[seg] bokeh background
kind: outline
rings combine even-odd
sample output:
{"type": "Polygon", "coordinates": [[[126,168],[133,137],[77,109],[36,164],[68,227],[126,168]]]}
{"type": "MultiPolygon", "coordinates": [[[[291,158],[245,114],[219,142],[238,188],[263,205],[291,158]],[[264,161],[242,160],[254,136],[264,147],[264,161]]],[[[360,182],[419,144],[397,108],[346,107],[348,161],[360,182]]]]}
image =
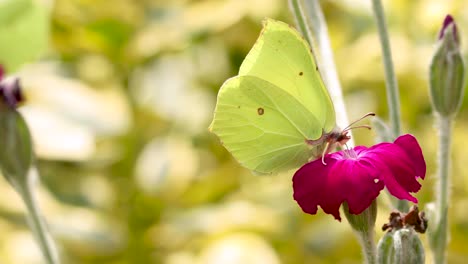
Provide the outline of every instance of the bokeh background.
{"type": "MultiPolygon", "coordinates": [[[[303,214],[292,198],[291,172],[269,177],[259,177],[240,167],[207,129],[211,120],[217,92],[223,81],[236,74],[240,64],[259,34],[262,18],[270,17],[294,24],[285,0],[112,0],[5,0],[0,3],[0,61],[5,64],[10,75],[20,77],[28,100],[21,108],[33,135],[41,181],[37,188],[39,202],[65,263],[133,263],[198,264],[361,263],[360,247],[345,219],[341,223],[320,211],[316,216],[303,214]]],[[[400,90],[404,133],[413,133],[420,140],[428,166],[428,173],[422,189],[417,195],[422,209],[434,199],[437,141],[428,93],[428,67],[438,30],[446,14],[452,14],[458,24],[466,55],[468,38],[468,0],[433,0],[391,1],[384,1],[400,90]]],[[[369,0],[330,0],[321,2],[328,22],[336,61],[350,121],[371,110],[387,121],[387,110],[380,48],[369,0]]],[[[466,98],[454,129],[452,199],[450,210],[451,238],[448,263],[465,263],[468,256],[468,159],[465,145],[468,132],[468,104],[466,98]]],[[[27,227],[22,201],[4,179],[0,177],[0,263],[42,263],[41,255],[27,227]]],[[[386,194],[380,196],[376,238],[383,236],[380,227],[388,218],[389,208],[386,194]]],[[[355,139],[358,145],[372,145],[375,139],[375,132],[355,131],[355,139]]],[[[427,263],[432,263],[427,250],[427,263]]]]}

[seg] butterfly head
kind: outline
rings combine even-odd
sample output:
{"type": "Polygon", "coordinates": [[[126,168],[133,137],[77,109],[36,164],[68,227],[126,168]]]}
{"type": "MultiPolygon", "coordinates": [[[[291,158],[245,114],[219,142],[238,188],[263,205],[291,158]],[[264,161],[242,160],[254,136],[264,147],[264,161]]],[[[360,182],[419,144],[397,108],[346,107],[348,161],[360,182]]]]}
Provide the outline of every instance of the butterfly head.
{"type": "Polygon", "coordinates": [[[349,134],[349,130],[344,130],[340,131],[336,130],[334,131],[332,131],[327,137],[327,143],[331,144],[329,145],[333,145],[337,144],[341,146],[346,144],[351,138],[349,134]]]}
{"type": "Polygon", "coordinates": [[[322,162],[325,166],[326,164],[324,159],[326,154],[333,150],[336,146],[337,145],[341,146],[346,145],[346,144],[351,138],[350,134],[349,136],[349,131],[353,129],[360,128],[365,128],[370,129],[372,128],[368,125],[364,125],[354,126],[353,125],[367,117],[371,116],[375,116],[375,113],[371,112],[364,115],[364,116],[353,122],[341,131],[338,129],[334,129],[333,131],[326,135],[326,144],[322,154],[322,162]]]}

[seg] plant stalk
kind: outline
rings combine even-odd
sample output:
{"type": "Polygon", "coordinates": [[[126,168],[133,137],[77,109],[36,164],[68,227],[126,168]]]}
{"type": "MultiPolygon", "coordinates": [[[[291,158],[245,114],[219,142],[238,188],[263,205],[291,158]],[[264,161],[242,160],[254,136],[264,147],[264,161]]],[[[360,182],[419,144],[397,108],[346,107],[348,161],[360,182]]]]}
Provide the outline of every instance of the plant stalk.
{"type": "MultiPolygon", "coordinates": [[[[310,0],[303,2],[303,0],[290,0],[290,4],[292,12],[296,19],[296,21],[301,32],[305,37],[311,47],[311,48],[325,85],[330,94],[335,109],[337,126],[343,128],[349,125],[349,121],[343,97],[342,88],[338,76],[328,33],[328,30],[324,15],[318,0],[310,0]]],[[[354,143],[353,136],[347,143],[348,147],[353,147],[354,143]]],[[[350,135],[352,136],[351,131],[349,131],[350,135]]]]}
{"type": "Polygon", "coordinates": [[[374,231],[375,230],[371,229],[367,231],[356,231],[358,235],[365,259],[365,263],[370,264],[376,264],[377,262],[377,254],[376,247],[374,239],[374,231]]]}
{"type": "Polygon", "coordinates": [[[382,51],[385,75],[386,86],[387,96],[390,118],[391,128],[395,138],[400,135],[400,110],[399,93],[397,79],[394,70],[391,50],[384,12],[382,4],[380,0],[372,0],[372,4],[374,15],[376,21],[381,45],[382,51]]]}
{"type": "MultiPolygon", "coordinates": [[[[307,18],[304,12],[303,4],[301,0],[291,0],[289,1],[290,9],[295,19],[298,29],[309,44],[312,48],[313,39],[312,34],[309,29],[308,27],[307,18]]],[[[315,52],[312,53],[315,55],[315,52]]]]}
{"type": "Polygon", "coordinates": [[[451,139],[453,124],[453,118],[449,116],[443,116],[437,115],[438,127],[439,146],[438,161],[438,173],[437,194],[438,194],[436,202],[436,221],[435,246],[433,249],[434,259],[435,263],[440,264],[446,263],[446,249],[448,237],[448,213],[450,189],[450,176],[449,178],[450,168],[451,139]]]}
{"type": "Polygon", "coordinates": [[[17,188],[17,189],[26,206],[28,213],[28,221],[31,229],[40,247],[45,259],[48,264],[59,264],[58,255],[56,249],[54,245],[51,237],[47,229],[39,208],[37,205],[30,181],[17,188]]]}
{"type": "MultiPolygon", "coordinates": [[[[372,0],[373,13],[376,21],[381,45],[384,68],[386,85],[387,101],[389,111],[391,128],[393,138],[397,137],[401,134],[399,93],[397,79],[394,70],[391,50],[385,16],[382,4],[380,0],[372,0]]],[[[402,212],[407,212],[409,208],[407,201],[403,200],[393,200],[397,209],[402,212]]]]}

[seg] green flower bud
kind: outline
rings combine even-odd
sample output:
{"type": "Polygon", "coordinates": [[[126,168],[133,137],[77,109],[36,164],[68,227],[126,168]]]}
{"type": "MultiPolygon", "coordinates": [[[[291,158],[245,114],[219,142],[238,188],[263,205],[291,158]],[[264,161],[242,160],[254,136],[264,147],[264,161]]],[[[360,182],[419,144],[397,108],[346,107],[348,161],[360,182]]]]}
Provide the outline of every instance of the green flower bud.
{"type": "Polygon", "coordinates": [[[377,263],[382,264],[388,264],[392,263],[393,253],[394,250],[393,245],[393,236],[392,232],[388,232],[380,239],[377,245],[377,263]]]}
{"type": "Polygon", "coordinates": [[[37,170],[33,165],[33,152],[31,136],[27,125],[21,114],[16,109],[18,105],[24,100],[18,79],[11,82],[5,81],[3,68],[0,64],[0,165],[0,169],[3,175],[16,190],[23,200],[28,211],[28,222],[33,233],[43,253],[46,262],[52,264],[59,263],[57,251],[35,200],[32,188],[33,180],[38,176],[37,170]]]}
{"type": "Polygon", "coordinates": [[[443,116],[452,116],[456,114],[461,104],[464,91],[464,65],[460,50],[460,40],[457,27],[452,17],[448,14],[444,21],[443,26],[439,34],[439,38],[434,56],[433,56],[430,67],[430,85],[431,99],[434,110],[439,114],[443,116]]]}
{"type": "Polygon", "coordinates": [[[373,232],[376,220],[377,212],[377,204],[375,199],[369,207],[360,214],[359,215],[351,214],[348,207],[347,203],[343,203],[343,210],[346,217],[349,223],[354,230],[360,232],[373,232]]]}
{"type": "MultiPolygon", "coordinates": [[[[18,81],[8,82],[0,79],[0,166],[0,170],[4,176],[16,189],[23,188],[27,182],[28,176],[33,160],[33,154],[31,138],[27,124],[21,115],[16,109],[17,104],[21,102],[23,99],[18,81]]],[[[3,78],[3,72],[0,68],[0,78],[3,78]]]]}
{"type": "Polygon", "coordinates": [[[425,216],[425,212],[420,212],[417,206],[412,206],[407,214],[396,211],[390,213],[389,219],[389,223],[383,224],[382,231],[389,230],[380,240],[377,247],[377,263],[382,264],[419,264],[419,263],[423,264],[425,260],[425,255],[423,246],[416,232],[425,233],[428,225],[428,221],[425,216]]]}
{"type": "Polygon", "coordinates": [[[378,254],[377,263],[382,264],[425,264],[425,255],[423,246],[418,236],[413,228],[402,228],[387,233],[382,237],[378,244],[377,249],[378,254]]]}
{"type": "Polygon", "coordinates": [[[2,173],[13,186],[17,187],[20,182],[25,182],[32,163],[32,151],[31,140],[28,128],[20,113],[13,109],[6,108],[3,104],[0,108],[0,145],[2,146],[0,149],[0,166],[2,173]]]}

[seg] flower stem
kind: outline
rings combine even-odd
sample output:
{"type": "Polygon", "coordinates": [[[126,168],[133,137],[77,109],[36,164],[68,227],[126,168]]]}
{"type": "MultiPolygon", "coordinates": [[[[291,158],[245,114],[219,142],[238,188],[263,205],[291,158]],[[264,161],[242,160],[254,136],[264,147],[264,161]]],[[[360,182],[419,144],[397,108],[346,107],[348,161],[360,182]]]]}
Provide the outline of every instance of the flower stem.
{"type": "Polygon", "coordinates": [[[289,3],[291,11],[294,17],[299,30],[302,34],[306,40],[311,46],[312,47],[313,40],[312,35],[308,27],[306,20],[307,19],[304,12],[301,0],[290,0],[289,3]]]}
{"type": "Polygon", "coordinates": [[[36,203],[33,191],[29,183],[27,183],[22,186],[18,186],[17,190],[18,190],[25,204],[28,211],[28,220],[31,229],[37,241],[48,264],[59,264],[58,255],[52,241],[51,237],[48,232],[45,224],[39,209],[36,203]]]}
{"type": "MultiPolygon", "coordinates": [[[[385,16],[382,4],[380,0],[372,0],[372,3],[374,15],[377,25],[381,46],[384,66],[386,86],[387,100],[389,110],[391,129],[394,139],[401,134],[399,93],[397,79],[393,67],[392,56],[385,16]]],[[[394,203],[399,211],[406,212],[409,210],[408,203],[404,200],[398,200],[394,203]]]]}
{"type": "Polygon", "coordinates": [[[371,264],[377,263],[377,252],[375,243],[374,238],[374,233],[375,223],[377,215],[377,203],[375,199],[369,207],[358,215],[350,214],[347,202],[343,203],[343,211],[349,223],[358,236],[366,263],[371,264]]]}
{"type": "Polygon", "coordinates": [[[365,263],[369,264],[373,264],[377,263],[377,254],[376,247],[374,239],[374,229],[371,229],[367,231],[357,231],[363,252],[363,253],[365,257],[365,263]]]}
{"type": "Polygon", "coordinates": [[[438,127],[439,144],[438,163],[438,177],[437,191],[438,195],[436,203],[436,227],[434,237],[432,238],[434,242],[433,251],[435,263],[442,264],[446,262],[446,255],[445,251],[447,243],[448,233],[448,207],[449,203],[450,181],[449,177],[450,167],[451,139],[453,123],[453,118],[449,116],[443,116],[437,115],[438,127]]]}
{"type": "Polygon", "coordinates": [[[383,54],[383,59],[385,74],[387,97],[390,116],[391,128],[394,135],[392,136],[397,137],[400,133],[400,111],[399,94],[397,80],[393,67],[392,56],[387,29],[384,12],[382,4],[380,0],[372,0],[373,11],[376,21],[383,54]]]}
{"type": "MultiPolygon", "coordinates": [[[[290,4],[292,12],[296,19],[296,21],[301,32],[309,43],[311,47],[322,77],[326,87],[329,92],[335,108],[336,114],[336,122],[339,127],[343,128],[349,125],[349,121],[343,97],[342,88],[338,76],[335,64],[326,22],[320,4],[318,0],[309,0],[304,3],[300,0],[290,0],[290,4]]],[[[352,137],[351,140],[347,142],[348,147],[354,147],[354,142],[352,137]]]]}

